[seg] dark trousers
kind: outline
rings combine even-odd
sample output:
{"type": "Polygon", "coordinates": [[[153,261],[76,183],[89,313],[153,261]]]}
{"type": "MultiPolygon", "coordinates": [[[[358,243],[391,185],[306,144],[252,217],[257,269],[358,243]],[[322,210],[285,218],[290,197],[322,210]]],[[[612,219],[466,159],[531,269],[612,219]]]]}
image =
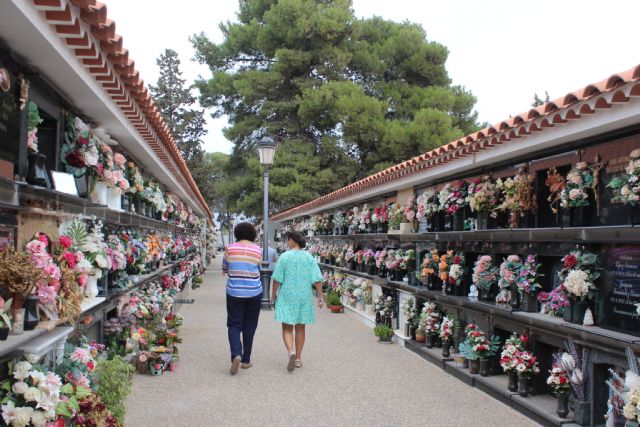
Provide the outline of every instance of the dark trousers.
{"type": "Polygon", "coordinates": [[[237,355],[242,357],[241,363],[250,363],[250,360],[254,335],[257,328],[260,311],[261,295],[249,298],[240,298],[227,295],[227,312],[228,316],[227,320],[228,334],[232,361],[237,355]]]}

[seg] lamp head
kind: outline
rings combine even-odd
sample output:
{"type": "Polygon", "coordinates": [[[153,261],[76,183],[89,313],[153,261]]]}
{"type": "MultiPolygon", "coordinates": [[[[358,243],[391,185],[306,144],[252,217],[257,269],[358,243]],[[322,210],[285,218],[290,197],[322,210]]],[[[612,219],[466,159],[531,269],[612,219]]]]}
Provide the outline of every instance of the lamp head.
{"type": "Polygon", "coordinates": [[[261,139],[258,145],[258,149],[260,158],[260,162],[262,166],[270,167],[273,163],[276,146],[276,142],[270,137],[266,136],[261,139]]]}

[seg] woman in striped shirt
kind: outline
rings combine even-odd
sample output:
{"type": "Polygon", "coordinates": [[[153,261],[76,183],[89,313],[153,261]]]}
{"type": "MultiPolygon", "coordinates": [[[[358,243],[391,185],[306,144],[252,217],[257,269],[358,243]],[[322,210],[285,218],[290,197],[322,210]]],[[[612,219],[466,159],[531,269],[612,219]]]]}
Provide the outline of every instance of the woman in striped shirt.
{"type": "Polygon", "coordinates": [[[226,247],[222,265],[223,273],[227,275],[226,291],[228,336],[230,346],[232,363],[230,373],[235,376],[240,366],[244,369],[251,368],[250,359],[254,335],[257,328],[263,290],[260,278],[261,248],[254,243],[257,234],[253,225],[245,222],[237,225],[234,229],[236,243],[230,244],[226,247]]]}

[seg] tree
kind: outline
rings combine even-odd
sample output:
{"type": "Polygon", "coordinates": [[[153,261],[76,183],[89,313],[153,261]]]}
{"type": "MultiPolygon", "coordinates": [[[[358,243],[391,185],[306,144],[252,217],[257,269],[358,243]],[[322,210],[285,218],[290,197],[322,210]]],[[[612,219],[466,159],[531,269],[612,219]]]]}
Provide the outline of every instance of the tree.
{"type": "Polygon", "coordinates": [[[537,93],[534,93],[534,100],[531,106],[535,108],[536,107],[543,105],[546,103],[550,102],[550,98],[548,93],[546,90],[544,99],[540,97],[537,93]]]}
{"type": "Polygon", "coordinates": [[[180,61],[176,52],[167,48],[159,57],[156,62],[160,69],[160,76],[157,82],[157,86],[150,86],[150,91],[159,110],[171,132],[182,156],[190,169],[194,168],[202,155],[202,137],[207,133],[205,126],[204,110],[190,108],[196,103],[196,99],[191,93],[192,88],[186,85],[186,80],[181,77],[180,61]]]}
{"type": "Polygon", "coordinates": [[[211,69],[212,79],[196,81],[202,105],[213,109],[213,116],[228,115],[230,124],[224,135],[235,144],[231,160],[235,181],[243,184],[236,195],[237,207],[249,214],[260,214],[262,195],[256,144],[265,133],[279,141],[272,173],[271,210],[276,211],[299,204],[336,189],[352,181],[429,150],[476,130],[475,98],[462,87],[452,86],[445,67],[448,51],[440,44],[427,40],[425,30],[417,24],[386,21],[381,18],[356,20],[349,0],[240,0],[238,22],[229,22],[219,25],[226,39],[220,44],[212,43],[203,33],[192,37],[197,59],[211,69]]]}

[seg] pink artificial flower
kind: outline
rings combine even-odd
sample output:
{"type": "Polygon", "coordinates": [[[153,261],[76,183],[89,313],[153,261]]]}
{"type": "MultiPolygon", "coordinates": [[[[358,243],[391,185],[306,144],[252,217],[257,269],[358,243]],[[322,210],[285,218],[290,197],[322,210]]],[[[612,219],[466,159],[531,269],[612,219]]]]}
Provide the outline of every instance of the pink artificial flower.
{"type": "Polygon", "coordinates": [[[117,165],[122,166],[124,166],[126,163],[126,159],[123,155],[119,153],[115,153],[114,156],[114,161],[117,165]]]}
{"type": "Polygon", "coordinates": [[[41,304],[46,304],[55,302],[56,296],[57,298],[57,293],[55,288],[51,286],[46,285],[44,286],[39,286],[37,289],[37,295],[41,304]]]}
{"type": "Polygon", "coordinates": [[[88,281],[88,274],[84,273],[78,276],[77,281],[79,286],[84,287],[87,285],[88,281]]]}
{"type": "Polygon", "coordinates": [[[59,241],[60,245],[65,249],[69,249],[72,245],[73,244],[73,240],[69,237],[65,235],[61,236],[60,235],[59,241]]]}
{"type": "Polygon", "coordinates": [[[38,240],[44,244],[45,248],[48,247],[49,242],[45,234],[41,233],[39,233],[38,236],[38,240]]]}
{"type": "Polygon", "coordinates": [[[45,251],[46,247],[44,243],[42,241],[38,240],[33,240],[28,243],[27,242],[26,249],[32,254],[39,254],[45,251]]]}
{"type": "Polygon", "coordinates": [[[74,269],[76,265],[77,261],[76,256],[74,253],[67,251],[63,253],[63,258],[69,268],[74,269]]]}

